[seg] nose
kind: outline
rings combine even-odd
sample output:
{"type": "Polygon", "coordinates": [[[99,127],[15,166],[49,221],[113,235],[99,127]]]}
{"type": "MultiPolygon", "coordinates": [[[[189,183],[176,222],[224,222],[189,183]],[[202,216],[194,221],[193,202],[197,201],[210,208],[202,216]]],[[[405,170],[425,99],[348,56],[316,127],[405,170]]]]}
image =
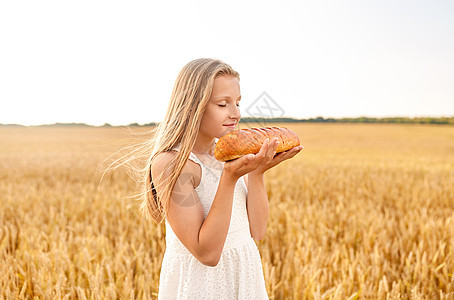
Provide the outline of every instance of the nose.
{"type": "Polygon", "coordinates": [[[230,119],[237,120],[239,120],[241,116],[241,114],[240,110],[238,106],[234,105],[233,107],[234,108],[230,110],[229,115],[230,119]]]}

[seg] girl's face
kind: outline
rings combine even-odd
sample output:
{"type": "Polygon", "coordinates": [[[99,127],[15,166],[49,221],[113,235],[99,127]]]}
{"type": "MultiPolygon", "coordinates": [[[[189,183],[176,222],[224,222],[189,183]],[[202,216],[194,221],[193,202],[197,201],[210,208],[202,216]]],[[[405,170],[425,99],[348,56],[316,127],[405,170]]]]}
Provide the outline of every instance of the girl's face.
{"type": "Polygon", "coordinates": [[[200,132],[210,138],[214,137],[219,138],[232,131],[236,128],[241,116],[239,106],[241,98],[239,81],[238,78],[228,75],[222,75],[215,79],[211,96],[208,102],[207,107],[202,118],[200,132]],[[234,125],[231,127],[225,126],[227,125],[234,125]]]}

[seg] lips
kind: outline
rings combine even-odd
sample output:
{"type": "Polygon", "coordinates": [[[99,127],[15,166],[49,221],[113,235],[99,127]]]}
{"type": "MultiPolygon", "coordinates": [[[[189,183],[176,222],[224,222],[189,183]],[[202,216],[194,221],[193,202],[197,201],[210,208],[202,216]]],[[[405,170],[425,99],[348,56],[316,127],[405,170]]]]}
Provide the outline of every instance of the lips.
{"type": "Polygon", "coordinates": [[[227,127],[232,130],[234,130],[236,125],[234,122],[233,124],[223,125],[223,126],[227,127]]]}

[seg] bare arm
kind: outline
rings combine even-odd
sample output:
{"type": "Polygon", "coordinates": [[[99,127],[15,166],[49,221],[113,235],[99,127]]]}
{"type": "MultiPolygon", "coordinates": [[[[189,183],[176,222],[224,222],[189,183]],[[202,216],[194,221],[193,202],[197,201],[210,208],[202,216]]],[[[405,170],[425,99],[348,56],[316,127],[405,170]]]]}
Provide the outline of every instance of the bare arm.
{"type": "Polygon", "coordinates": [[[262,146],[260,151],[255,157],[260,161],[260,165],[248,174],[248,190],[247,209],[251,235],[255,240],[259,240],[263,238],[266,232],[269,208],[269,204],[266,191],[264,179],[264,173],[269,169],[275,166],[281,162],[294,156],[301,151],[302,147],[296,147],[288,151],[277,154],[275,153],[277,146],[277,139],[273,139],[272,141],[266,141],[262,146]]]}
{"type": "Polygon", "coordinates": [[[252,237],[256,240],[260,240],[265,236],[267,224],[269,207],[264,178],[264,174],[249,173],[247,176],[248,178],[248,188],[247,209],[250,229],[252,237]]]}
{"type": "Polygon", "coordinates": [[[196,192],[191,191],[192,187],[188,186],[183,188],[183,192],[187,195],[192,194],[192,202],[195,204],[191,206],[180,205],[178,196],[172,198],[169,205],[168,216],[168,220],[175,233],[188,250],[202,263],[209,266],[216,266],[220,258],[227,235],[230,223],[233,199],[233,194],[236,181],[228,177],[223,173],[210,210],[205,220],[203,211],[196,192]]]}
{"type": "MultiPolygon", "coordinates": [[[[209,212],[205,220],[202,208],[193,184],[193,177],[190,176],[194,171],[186,164],[174,187],[169,204],[167,217],[168,221],[176,235],[186,248],[202,263],[209,266],[215,266],[219,261],[227,235],[231,217],[234,189],[238,179],[234,176],[230,176],[225,172],[222,173],[219,185],[209,212]]],[[[167,166],[166,159],[156,160],[156,164],[152,168],[153,178],[158,178],[160,172],[164,172],[163,179],[168,175],[165,167],[167,166]]],[[[160,155],[173,155],[168,153],[160,155]]]]}

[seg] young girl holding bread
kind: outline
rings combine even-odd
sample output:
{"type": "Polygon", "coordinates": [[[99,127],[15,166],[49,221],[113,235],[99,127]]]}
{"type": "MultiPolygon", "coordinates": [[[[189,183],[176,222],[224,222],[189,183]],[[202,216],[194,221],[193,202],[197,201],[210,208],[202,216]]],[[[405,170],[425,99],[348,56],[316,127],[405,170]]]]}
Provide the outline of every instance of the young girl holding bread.
{"type": "Polygon", "coordinates": [[[296,155],[302,148],[298,146],[276,155],[277,139],[265,140],[258,153],[245,155],[233,160],[222,162],[213,157],[217,140],[236,129],[241,116],[239,106],[241,100],[239,74],[228,65],[219,60],[202,58],[191,61],[178,74],[164,120],[158,125],[150,143],[152,147],[145,174],[146,196],[141,208],[148,211],[156,222],[165,221],[166,233],[166,249],[161,268],[158,299],[268,299],[259,252],[254,240],[261,240],[265,235],[268,216],[268,200],[264,182],[264,173],[281,162],[296,155]]]}

